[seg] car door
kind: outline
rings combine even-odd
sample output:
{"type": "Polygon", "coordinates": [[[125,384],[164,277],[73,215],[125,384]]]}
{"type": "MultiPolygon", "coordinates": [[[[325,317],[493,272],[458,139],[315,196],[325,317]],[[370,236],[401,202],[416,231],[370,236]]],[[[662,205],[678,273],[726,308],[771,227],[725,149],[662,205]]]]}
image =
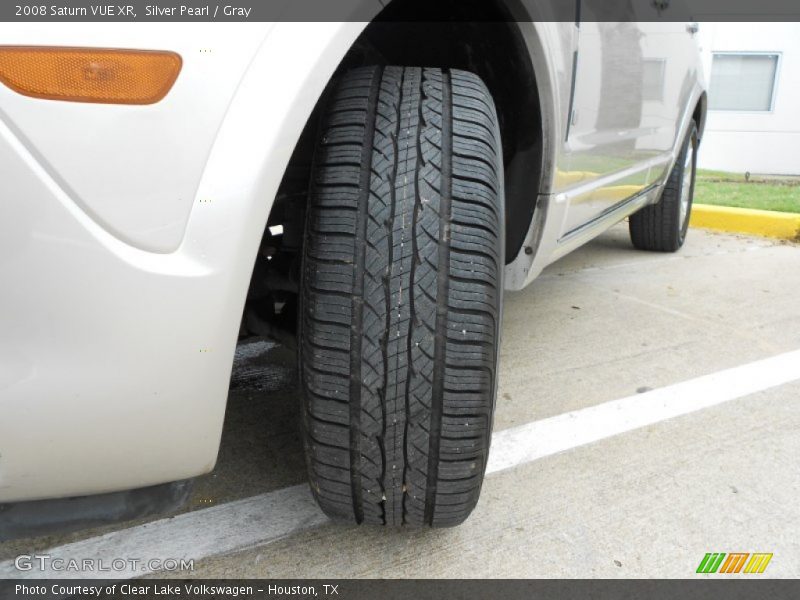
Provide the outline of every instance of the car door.
{"type": "Polygon", "coordinates": [[[572,105],[569,120],[564,164],[556,179],[569,204],[561,232],[562,237],[588,224],[645,189],[663,172],[668,162],[675,136],[681,97],[686,95],[682,88],[688,80],[687,65],[690,36],[685,22],[670,22],[662,3],[660,11],[648,3],[631,4],[631,0],[612,0],[612,5],[584,2],[582,7],[572,105]],[[603,21],[609,15],[629,15],[643,20],[603,21]]]}

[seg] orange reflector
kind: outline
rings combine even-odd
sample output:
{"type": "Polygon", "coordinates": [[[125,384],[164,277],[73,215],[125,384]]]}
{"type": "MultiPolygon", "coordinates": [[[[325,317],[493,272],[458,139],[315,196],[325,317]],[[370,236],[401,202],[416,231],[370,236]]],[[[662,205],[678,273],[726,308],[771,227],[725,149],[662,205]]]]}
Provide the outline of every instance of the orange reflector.
{"type": "Polygon", "coordinates": [[[151,104],[159,101],[169,92],[180,71],[183,59],[175,52],[137,50],[43,47],[0,46],[0,82],[19,93],[38,98],[79,102],[126,104],[151,104]]]}

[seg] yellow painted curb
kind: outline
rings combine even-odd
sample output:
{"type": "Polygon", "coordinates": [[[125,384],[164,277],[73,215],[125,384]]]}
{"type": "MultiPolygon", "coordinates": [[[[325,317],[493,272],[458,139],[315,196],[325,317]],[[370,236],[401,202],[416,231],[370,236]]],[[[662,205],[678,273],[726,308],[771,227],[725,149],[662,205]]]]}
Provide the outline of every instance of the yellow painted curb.
{"type": "Polygon", "coordinates": [[[693,204],[690,222],[690,226],[712,229],[722,231],[743,233],[788,240],[800,241],[800,214],[786,213],[781,212],[698,204],[693,204]]]}

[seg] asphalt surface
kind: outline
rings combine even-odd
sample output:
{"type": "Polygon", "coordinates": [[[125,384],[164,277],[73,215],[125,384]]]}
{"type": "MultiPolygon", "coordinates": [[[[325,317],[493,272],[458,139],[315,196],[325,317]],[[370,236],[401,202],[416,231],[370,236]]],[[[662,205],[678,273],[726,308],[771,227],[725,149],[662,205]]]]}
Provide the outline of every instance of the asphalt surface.
{"type": "MultiPolygon", "coordinates": [[[[767,552],[775,554],[763,576],[800,577],[800,366],[795,381],[540,458],[488,476],[477,510],[463,526],[446,530],[388,531],[317,523],[267,541],[195,557],[193,572],[155,573],[150,576],[239,577],[691,577],[706,552],[767,552]]],[[[495,432],[591,407],[709,374],[800,349],[800,246],[775,241],[691,230],[685,249],[674,256],[633,251],[623,224],[548,268],[527,290],[506,295],[495,432]]],[[[305,473],[298,424],[293,352],[265,340],[239,348],[219,462],[214,472],[198,480],[187,511],[219,507],[222,520],[230,502],[304,483],[305,473]]],[[[0,560],[124,530],[140,522],[0,544],[0,560]]]]}

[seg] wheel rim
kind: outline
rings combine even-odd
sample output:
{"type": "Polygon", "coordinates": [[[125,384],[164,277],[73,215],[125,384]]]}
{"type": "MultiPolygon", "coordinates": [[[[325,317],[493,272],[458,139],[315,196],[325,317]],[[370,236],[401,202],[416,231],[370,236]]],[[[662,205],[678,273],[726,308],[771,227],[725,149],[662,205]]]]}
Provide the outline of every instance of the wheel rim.
{"type": "Polygon", "coordinates": [[[691,197],[691,187],[693,174],[694,156],[694,147],[690,144],[687,149],[684,163],[680,202],[680,223],[684,227],[688,216],[689,208],[691,197]]]}

